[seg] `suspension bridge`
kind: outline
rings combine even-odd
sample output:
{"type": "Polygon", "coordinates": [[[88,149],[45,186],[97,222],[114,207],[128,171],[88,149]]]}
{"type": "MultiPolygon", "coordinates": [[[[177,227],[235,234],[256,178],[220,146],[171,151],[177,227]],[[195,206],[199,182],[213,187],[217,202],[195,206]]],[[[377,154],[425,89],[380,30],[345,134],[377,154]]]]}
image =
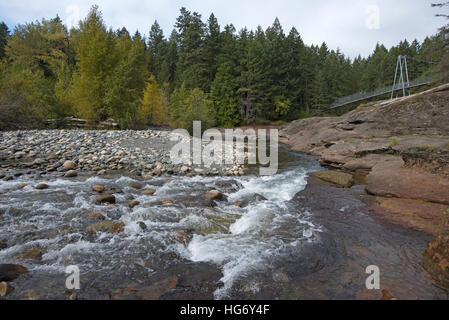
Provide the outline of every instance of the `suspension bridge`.
{"type": "Polygon", "coordinates": [[[393,85],[368,92],[361,92],[351,95],[339,98],[332,104],[323,110],[326,111],[331,110],[358,102],[376,97],[382,96],[391,93],[391,99],[393,99],[395,91],[402,91],[403,97],[410,93],[410,89],[431,84],[433,78],[429,76],[423,76],[411,81],[409,79],[409,75],[407,62],[407,58],[426,63],[433,64],[434,62],[418,59],[400,55],[397,62],[393,85]]]}

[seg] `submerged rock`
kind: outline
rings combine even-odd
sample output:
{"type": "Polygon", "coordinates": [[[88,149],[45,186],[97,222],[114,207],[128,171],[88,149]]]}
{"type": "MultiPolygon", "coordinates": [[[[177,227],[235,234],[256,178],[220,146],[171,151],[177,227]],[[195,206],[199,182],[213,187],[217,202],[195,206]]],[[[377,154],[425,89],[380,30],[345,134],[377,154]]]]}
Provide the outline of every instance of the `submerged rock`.
{"type": "Polygon", "coordinates": [[[40,184],[36,186],[35,189],[40,190],[44,190],[49,188],[50,187],[46,184],[40,184]]]}
{"type": "Polygon", "coordinates": [[[102,213],[94,212],[90,212],[85,214],[84,213],[83,218],[90,219],[95,219],[104,220],[105,218],[103,214],[102,213]]]}
{"type": "Polygon", "coordinates": [[[104,194],[106,195],[101,195],[96,197],[96,202],[99,203],[106,203],[115,204],[116,200],[114,195],[110,194],[104,194]]]}
{"type": "Polygon", "coordinates": [[[321,172],[316,172],[312,173],[312,175],[324,181],[332,183],[343,187],[348,188],[352,187],[354,184],[354,180],[352,175],[347,173],[336,171],[319,171],[321,172]]]}
{"type": "Polygon", "coordinates": [[[100,222],[90,225],[87,228],[86,226],[85,232],[89,234],[94,234],[98,232],[103,232],[107,230],[112,226],[113,222],[109,220],[105,220],[105,221],[100,222]]]}
{"type": "Polygon", "coordinates": [[[435,281],[447,288],[449,288],[449,232],[445,232],[434,239],[428,246],[423,256],[423,267],[432,277],[435,281]]]}
{"type": "Polygon", "coordinates": [[[141,184],[137,183],[133,183],[129,185],[130,187],[131,188],[136,189],[140,189],[142,188],[141,184]]]}
{"type": "Polygon", "coordinates": [[[28,269],[25,267],[20,265],[14,264],[0,264],[0,281],[12,281],[16,279],[22,275],[24,275],[28,273],[28,269]]]}
{"type": "Polygon", "coordinates": [[[208,199],[215,200],[223,200],[224,196],[223,195],[220,191],[216,190],[211,190],[204,196],[208,199]]]}
{"type": "Polygon", "coordinates": [[[137,200],[132,200],[134,201],[131,201],[128,205],[131,209],[135,207],[141,203],[137,200]]]}
{"type": "Polygon", "coordinates": [[[144,222],[140,221],[138,222],[137,223],[142,230],[146,230],[147,228],[147,226],[144,222]]]}
{"type": "Polygon", "coordinates": [[[179,280],[177,276],[172,276],[159,281],[147,287],[139,287],[134,284],[119,288],[114,291],[112,295],[114,300],[126,300],[130,299],[135,300],[137,299],[142,300],[157,300],[163,295],[175,288],[179,280]]]}
{"type": "Polygon", "coordinates": [[[191,236],[189,236],[186,232],[182,231],[178,231],[173,237],[175,241],[176,241],[187,246],[191,240],[191,236]]]}
{"type": "Polygon", "coordinates": [[[15,258],[19,260],[28,260],[26,259],[33,260],[41,260],[42,258],[42,252],[40,248],[38,247],[33,247],[23,253],[16,256],[15,258]]]}
{"type": "Polygon", "coordinates": [[[143,195],[149,195],[151,196],[155,194],[156,192],[156,190],[152,189],[148,189],[144,190],[140,193],[143,195]]]}
{"type": "Polygon", "coordinates": [[[5,239],[0,239],[0,250],[7,248],[7,240],[5,239]]]}
{"type": "Polygon", "coordinates": [[[112,233],[120,233],[124,232],[125,228],[125,223],[121,221],[115,223],[109,228],[109,232],[112,233]]]}

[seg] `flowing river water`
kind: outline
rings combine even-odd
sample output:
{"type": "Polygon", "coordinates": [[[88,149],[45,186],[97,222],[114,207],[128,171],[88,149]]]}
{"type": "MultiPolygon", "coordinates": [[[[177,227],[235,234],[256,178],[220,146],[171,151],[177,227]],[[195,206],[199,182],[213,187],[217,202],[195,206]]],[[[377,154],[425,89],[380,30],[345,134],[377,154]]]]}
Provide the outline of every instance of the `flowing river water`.
{"type": "Polygon", "coordinates": [[[365,290],[366,266],[377,263],[382,271],[382,285],[401,299],[447,299],[447,293],[433,283],[420,266],[422,253],[430,239],[429,235],[383,224],[364,212],[356,191],[320,187],[301,193],[306,187],[309,173],[322,169],[314,158],[282,149],[280,155],[280,169],[277,175],[270,177],[249,176],[241,177],[159,177],[145,182],[131,175],[81,176],[75,179],[47,176],[49,189],[39,191],[34,188],[40,181],[25,175],[12,181],[0,181],[0,238],[7,239],[8,247],[0,251],[0,263],[20,263],[31,271],[11,284],[16,288],[8,299],[67,299],[72,292],[65,287],[67,265],[76,265],[80,271],[81,290],[76,294],[78,299],[293,299],[356,299],[378,297],[365,290]],[[85,213],[99,212],[108,220],[125,222],[124,232],[117,234],[102,232],[91,234],[84,232],[87,226],[98,221],[86,218],[85,213]],[[96,194],[91,190],[93,184],[105,185],[107,191],[113,192],[117,200],[116,205],[99,205],[95,203],[96,194]],[[42,260],[17,260],[15,256],[33,247],[40,247],[43,253],[42,260]],[[204,193],[216,188],[225,194],[227,200],[213,202],[205,200],[204,193]],[[154,196],[142,195],[140,191],[129,187],[134,181],[157,191],[154,196]],[[132,209],[127,205],[131,196],[142,204],[132,209]],[[22,189],[16,189],[21,184],[28,184],[22,189]]]}

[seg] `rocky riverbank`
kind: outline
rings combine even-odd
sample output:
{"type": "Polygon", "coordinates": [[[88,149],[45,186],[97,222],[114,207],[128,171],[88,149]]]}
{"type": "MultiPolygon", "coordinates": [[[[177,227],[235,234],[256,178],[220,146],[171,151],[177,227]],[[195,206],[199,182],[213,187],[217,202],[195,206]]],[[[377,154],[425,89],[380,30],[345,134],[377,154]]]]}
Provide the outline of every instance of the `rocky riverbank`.
{"type": "Polygon", "coordinates": [[[364,200],[370,210],[385,220],[405,227],[423,231],[436,237],[426,250],[424,267],[431,273],[438,282],[447,285],[449,277],[449,257],[444,249],[449,244],[444,234],[449,228],[449,84],[407,97],[361,105],[353,111],[339,117],[312,118],[293,122],[281,130],[281,141],[291,146],[293,150],[317,156],[321,164],[340,171],[326,174],[318,178],[348,187],[358,183],[364,185],[366,194],[364,200]]]}
{"type": "MultiPolygon", "coordinates": [[[[185,164],[174,164],[170,158],[170,149],[179,142],[180,136],[167,131],[148,130],[144,131],[112,131],[58,130],[46,130],[42,131],[24,131],[0,132],[0,179],[14,179],[14,175],[58,173],[67,177],[73,177],[80,173],[104,175],[109,172],[116,172],[121,171],[146,177],[166,175],[186,175],[190,176],[201,175],[244,175],[244,167],[237,165],[219,165],[208,168],[192,164],[192,159],[186,159],[185,164]]],[[[189,139],[185,137],[181,139],[189,139]]]]}

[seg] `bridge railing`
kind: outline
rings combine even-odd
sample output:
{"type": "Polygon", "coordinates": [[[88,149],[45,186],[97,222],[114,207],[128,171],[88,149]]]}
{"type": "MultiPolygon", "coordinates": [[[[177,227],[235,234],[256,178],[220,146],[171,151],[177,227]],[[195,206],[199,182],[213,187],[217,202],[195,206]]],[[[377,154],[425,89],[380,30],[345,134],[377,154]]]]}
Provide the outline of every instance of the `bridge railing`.
{"type": "MultiPolygon", "coordinates": [[[[368,92],[361,92],[351,95],[339,98],[333,104],[323,110],[329,110],[333,109],[353,103],[389,93],[393,91],[403,90],[403,87],[401,83],[397,83],[393,89],[393,86],[390,86],[368,92]]],[[[431,77],[422,77],[417,79],[416,79],[409,82],[409,85],[405,84],[405,90],[415,87],[425,85],[431,83],[432,79],[431,77]]]]}

